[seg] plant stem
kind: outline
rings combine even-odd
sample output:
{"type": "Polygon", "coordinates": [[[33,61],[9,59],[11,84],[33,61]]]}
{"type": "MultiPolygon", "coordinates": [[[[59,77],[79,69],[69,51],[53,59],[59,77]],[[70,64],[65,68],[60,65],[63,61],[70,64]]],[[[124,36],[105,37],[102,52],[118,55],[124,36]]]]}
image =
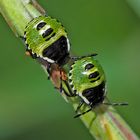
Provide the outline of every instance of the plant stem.
{"type": "MultiPolygon", "coordinates": [[[[90,112],[80,117],[82,121],[89,130],[93,137],[97,139],[98,140],[137,140],[139,139],[133,131],[116,111],[113,107],[110,106],[108,107],[104,105],[101,105],[94,110],[95,111],[90,111],[90,112]]],[[[34,0],[0,0],[0,11],[3,16],[16,36],[23,36],[24,32],[24,29],[28,22],[35,17],[36,17],[43,14],[44,16],[45,12],[44,9],[34,0]]],[[[76,97],[72,98],[69,98],[64,95],[62,95],[65,99],[66,97],[71,104],[76,108],[78,104],[77,98],[76,97]]],[[[51,77],[52,82],[56,85],[60,82],[59,79],[60,73],[58,70],[58,77],[51,77]]],[[[83,107],[83,110],[87,110],[89,108],[87,107],[83,107]]],[[[46,65],[42,63],[42,64],[46,71],[46,65]]]]}
{"type": "Polygon", "coordinates": [[[24,0],[0,0],[0,11],[3,16],[9,25],[11,29],[12,29],[16,36],[23,36],[24,31],[25,27],[29,21],[33,18],[45,13],[45,11],[41,7],[37,5],[36,1],[24,0]]]}

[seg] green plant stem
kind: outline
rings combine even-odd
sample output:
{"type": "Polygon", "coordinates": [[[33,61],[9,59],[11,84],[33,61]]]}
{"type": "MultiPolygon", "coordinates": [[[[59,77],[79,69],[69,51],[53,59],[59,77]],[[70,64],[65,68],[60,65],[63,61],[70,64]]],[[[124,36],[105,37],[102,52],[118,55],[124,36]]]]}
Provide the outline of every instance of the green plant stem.
{"type": "MultiPolygon", "coordinates": [[[[100,106],[86,114],[82,116],[81,115],[81,119],[92,135],[92,136],[98,140],[137,140],[139,139],[136,135],[128,125],[116,111],[113,107],[110,106],[108,107],[104,105],[100,105],[100,106]]],[[[30,20],[42,14],[45,14],[45,12],[41,6],[34,0],[0,0],[0,11],[3,16],[16,36],[23,36],[25,27],[30,20]]],[[[77,98],[69,98],[64,95],[62,95],[65,99],[66,97],[71,104],[76,108],[78,104],[77,98]]],[[[55,83],[59,82],[59,77],[58,79],[55,77],[51,77],[52,82],[55,83]]],[[[85,110],[89,107],[83,107],[83,110],[85,110]]]]}
{"type": "Polygon", "coordinates": [[[36,1],[32,0],[34,1],[26,0],[0,0],[0,11],[3,16],[9,25],[11,29],[12,29],[16,36],[23,36],[24,31],[25,27],[29,21],[33,18],[45,13],[45,12],[36,2],[36,1]]]}

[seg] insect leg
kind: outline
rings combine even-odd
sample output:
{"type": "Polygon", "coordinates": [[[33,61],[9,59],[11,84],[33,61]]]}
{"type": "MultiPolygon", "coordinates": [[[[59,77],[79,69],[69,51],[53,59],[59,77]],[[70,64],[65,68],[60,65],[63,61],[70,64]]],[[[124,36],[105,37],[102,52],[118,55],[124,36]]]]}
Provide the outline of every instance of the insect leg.
{"type": "Polygon", "coordinates": [[[51,66],[50,62],[47,67],[48,76],[48,80],[50,80],[51,67],[51,66]]]}
{"type": "Polygon", "coordinates": [[[75,118],[80,117],[80,116],[85,114],[91,111],[93,109],[91,108],[86,111],[80,114],[78,114],[75,116],[73,117],[75,118]]]}
{"type": "Polygon", "coordinates": [[[69,97],[75,97],[75,96],[78,96],[75,93],[72,92],[71,88],[70,88],[69,84],[67,83],[67,81],[63,81],[65,84],[68,90],[68,92],[63,88],[63,86],[62,86],[62,89],[65,95],[69,97]],[[68,92],[70,92],[68,93],[68,92]]]}
{"type": "Polygon", "coordinates": [[[119,106],[124,106],[129,104],[127,102],[123,102],[121,103],[102,103],[106,105],[119,106]]]}
{"type": "Polygon", "coordinates": [[[61,94],[63,90],[62,83],[62,72],[60,67],[60,90],[61,94]]]}
{"type": "Polygon", "coordinates": [[[84,102],[85,101],[81,100],[75,112],[77,113],[82,106],[84,102]]]}
{"type": "Polygon", "coordinates": [[[117,106],[124,106],[129,104],[127,102],[115,103],[111,103],[109,99],[106,97],[107,101],[108,102],[103,102],[104,105],[108,105],[117,106]]]}

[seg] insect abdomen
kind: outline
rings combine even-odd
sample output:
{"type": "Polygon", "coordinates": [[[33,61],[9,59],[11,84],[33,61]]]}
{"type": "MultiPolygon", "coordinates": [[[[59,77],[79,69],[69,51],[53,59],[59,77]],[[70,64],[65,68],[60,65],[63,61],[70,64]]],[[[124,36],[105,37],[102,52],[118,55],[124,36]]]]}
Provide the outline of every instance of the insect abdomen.
{"type": "Polygon", "coordinates": [[[86,89],[83,91],[82,96],[84,96],[84,98],[86,98],[89,102],[90,105],[93,106],[97,104],[102,102],[104,100],[105,88],[105,82],[103,81],[102,83],[97,86],[92,88],[86,89]]]}

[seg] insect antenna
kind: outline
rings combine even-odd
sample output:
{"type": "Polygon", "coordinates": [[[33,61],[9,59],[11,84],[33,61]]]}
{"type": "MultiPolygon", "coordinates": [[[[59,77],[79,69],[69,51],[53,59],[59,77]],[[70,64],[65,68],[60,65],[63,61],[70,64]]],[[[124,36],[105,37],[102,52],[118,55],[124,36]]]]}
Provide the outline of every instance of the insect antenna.
{"type": "Polygon", "coordinates": [[[119,106],[125,106],[129,104],[126,102],[115,103],[111,103],[109,99],[106,97],[107,101],[108,102],[103,102],[102,104],[106,105],[119,106]]]}
{"type": "Polygon", "coordinates": [[[129,104],[127,102],[123,102],[121,103],[104,103],[102,104],[106,105],[119,106],[125,106],[129,104]]]}

